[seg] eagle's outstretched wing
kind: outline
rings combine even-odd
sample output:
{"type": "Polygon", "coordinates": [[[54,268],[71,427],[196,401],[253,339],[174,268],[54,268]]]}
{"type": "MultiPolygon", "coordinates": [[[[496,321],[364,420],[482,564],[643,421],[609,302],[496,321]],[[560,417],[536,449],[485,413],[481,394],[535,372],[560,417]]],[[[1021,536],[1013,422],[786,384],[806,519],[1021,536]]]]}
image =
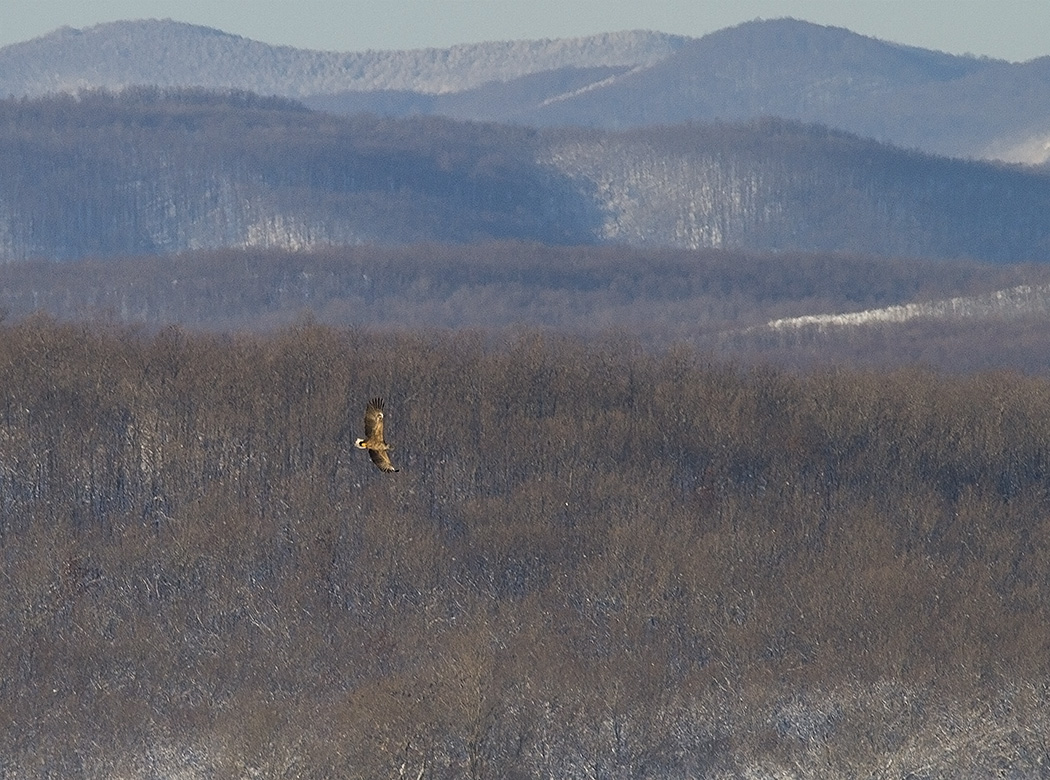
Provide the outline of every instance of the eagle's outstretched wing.
{"type": "Polygon", "coordinates": [[[383,399],[378,397],[371,400],[367,405],[364,418],[365,436],[365,441],[369,443],[373,442],[381,444],[385,443],[384,436],[384,415],[383,411],[384,405],[383,399]]]}
{"type": "Polygon", "coordinates": [[[372,461],[381,471],[389,473],[400,471],[392,463],[387,451],[383,450],[369,449],[368,452],[372,461]]]}

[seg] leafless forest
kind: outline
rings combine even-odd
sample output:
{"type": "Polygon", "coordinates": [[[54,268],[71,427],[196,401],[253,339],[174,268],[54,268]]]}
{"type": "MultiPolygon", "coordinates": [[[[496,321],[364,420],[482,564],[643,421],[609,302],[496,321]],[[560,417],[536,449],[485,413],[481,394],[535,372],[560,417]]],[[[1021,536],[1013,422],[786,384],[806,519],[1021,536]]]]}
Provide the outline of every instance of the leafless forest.
{"type": "Polygon", "coordinates": [[[816,776],[972,777],[999,771],[1035,777],[1047,772],[1050,692],[1050,389],[1045,380],[1007,372],[952,375],[917,369],[789,371],[717,360],[691,347],[646,348],[625,338],[336,328],[303,322],[266,333],[228,334],[59,322],[40,315],[0,325],[0,582],[0,777],[581,778],[816,776]],[[387,398],[387,431],[402,473],[381,475],[353,445],[365,400],[380,393],[387,398]]]}
{"type": "Polygon", "coordinates": [[[504,336],[523,326],[603,339],[611,332],[628,333],[647,349],[664,349],[675,343],[689,344],[718,357],[804,368],[831,364],[882,367],[921,364],[953,372],[998,369],[1045,375],[1050,367],[1050,324],[1045,317],[1006,316],[994,321],[917,321],[820,333],[770,334],[761,328],[772,319],[810,314],[858,311],[899,304],[987,294],[1019,285],[1050,285],[1050,264],[1009,265],[820,253],[653,249],[630,247],[548,246],[534,243],[497,241],[466,245],[425,243],[399,247],[330,247],[308,251],[227,250],[56,263],[43,261],[0,264],[0,314],[15,322],[42,310],[64,321],[102,320],[153,329],[175,324],[195,331],[270,331],[309,318],[324,325],[392,330],[475,329],[504,336]]]}

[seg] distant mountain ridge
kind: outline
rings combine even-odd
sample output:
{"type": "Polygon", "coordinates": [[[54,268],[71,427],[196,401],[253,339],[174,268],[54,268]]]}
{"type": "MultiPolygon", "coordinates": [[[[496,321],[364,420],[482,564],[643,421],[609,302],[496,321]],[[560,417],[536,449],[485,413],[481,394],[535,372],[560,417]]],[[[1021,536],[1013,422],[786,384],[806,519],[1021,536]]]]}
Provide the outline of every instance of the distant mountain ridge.
{"type": "Polygon", "coordinates": [[[1039,163],[1050,159],[1050,56],[1020,63],[935,52],[874,39],[845,30],[792,19],[747,22],[697,39],[640,30],[569,39],[493,42],[408,51],[320,52],[266,44],[208,28],[163,20],[113,22],[81,30],[63,28],[40,38],[0,48],[0,96],[32,96],[97,87],[116,89],[131,85],[238,89],[304,100],[312,107],[345,113],[371,112],[386,116],[425,114],[539,126],[575,125],[615,129],[693,121],[744,121],[772,116],[825,125],[895,145],[944,155],[1039,163]]]}
{"type": "Polygon", "coordinates": [[[844,30],[790,19],[746,23],[688,41],[670,56],[643,68],[623,68],[620,72],[600,74],[578,89],[564,89],[562,74],[535,74],[504,84],[482,86],[461,93],[432,96],[424,105],[402,98],[401,111],[380,93],[356,92],[307,98],[307,105],[346,112],[369,111],[393,115],[432,113],[463,119],[516,122],[536,126],[577,125],[617,129],[695,121],[744,121],[772,116],[825,125],[898,146],[951,156],[1000,159],[1014,162],[1041,163],[1050,158],[1050,56],[1019,64],[926,50],[881,41],[844,30]],[[546,91],[536,85],[549,75],[546,91]],[[500,99],[513,93],[515,100],[500,99]]]}
{"type": "Polygon", "coordinates": [[[697,120],[739,121],[770,116],[823,124],[902,147],[955,156],[1011,158],[1010,152],[1035,137],[1050,137],[1050,56],[1017,65],[1004,61],[953,55],[885,42],[847,31],[786,18],[724,29],[683,46],[678,52],[644,71],[632,72],[568,102],[539,107],[526,119],[534,124],[577,124],[607,127],[631,127],[651,124],[655,115],[664,123],[697,120]]]}
{"type": "Polygon", "coordinates": [[[651,64],[674,53],[688,38],[648,31],[631,31],[578,38],[465,44],[448,48],[340,53],[271,45],[205,27],[169,20],[142,20],[106,23],[84,29],[63,28],[36,39],[0,48],[0,96],[32,96],[97,87],[119,89],[128,86],[231,88],[293,98],[346,90],[410,90],[426,94],[462,91],[492,81],[505,81],[533,73],[568,67],[632,67],[651,64]]]}

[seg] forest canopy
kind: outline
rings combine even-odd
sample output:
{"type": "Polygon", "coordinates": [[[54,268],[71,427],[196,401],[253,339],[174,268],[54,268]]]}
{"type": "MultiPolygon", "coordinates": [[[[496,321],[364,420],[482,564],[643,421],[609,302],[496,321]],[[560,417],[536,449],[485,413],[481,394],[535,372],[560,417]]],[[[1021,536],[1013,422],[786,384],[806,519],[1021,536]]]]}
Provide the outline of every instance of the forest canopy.
{"type": "Polygon", "coordinates": [[[481,777],[686,775],[720,777],[818,765],[839,776],[869,776],[893,762],[903,774],[956,767],[963,750],[972,766],[1037,773],[1045,748],[1050,614],[1050,384],[1010,373],[951,376],[912,368],[880,373],[838,369],[797,374],[719,362],[685,346],[651,350],[624,338],[590,339],[525,332],[493,340],[467,333],[383,332],[303,324],[253,336],[61,322],[39,316],[0,326],[0,551],[4,559],[0,662],[0,767],[8,777],[174,773],[316,777],[481,777]],[[367,398],[387,397],[387,432],[403,472],[384,476],[352,445],[367,398]]]}

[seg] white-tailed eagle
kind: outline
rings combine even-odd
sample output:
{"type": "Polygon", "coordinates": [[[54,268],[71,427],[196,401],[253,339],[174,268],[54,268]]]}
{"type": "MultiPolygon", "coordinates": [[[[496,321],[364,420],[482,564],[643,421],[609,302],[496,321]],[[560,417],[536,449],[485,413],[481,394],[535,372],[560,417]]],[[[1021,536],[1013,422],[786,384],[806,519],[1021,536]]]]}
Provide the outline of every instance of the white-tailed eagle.
{"type": "Polygon", "coordinates": [[[367,405],[364,416],[365,438],[356,438],[355,445],[359,448],[367,450],[372,461],[381,471],[389,473],[400,471],[392,463],[388,452],[393,448],[384,440],[384,403],[382,398],[374,398],[367,405]]]}

